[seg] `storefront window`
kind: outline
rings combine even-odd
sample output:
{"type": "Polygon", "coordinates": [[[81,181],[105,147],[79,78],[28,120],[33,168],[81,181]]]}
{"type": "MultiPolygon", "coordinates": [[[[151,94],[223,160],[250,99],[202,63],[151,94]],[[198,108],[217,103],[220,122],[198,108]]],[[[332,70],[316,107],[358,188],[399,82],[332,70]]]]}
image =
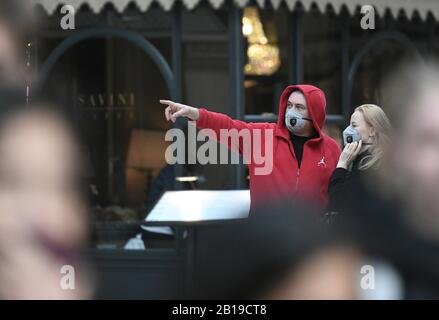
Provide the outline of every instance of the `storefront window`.
{"type": "MultiPolygon", "coordinates": [[[[158,103],[159,98],[170,96],[163,77],[154,63],[139,47],[122,39],[110,38],[86,40],[70,48],[55,65],[44,86],[44,91],[71,116],[80,134],[80,140],[87,160],[86,177],[89,186],[90,204],[94,225],[94,246],[118,248],[123,246],[127,239],[139,230],[139,222],[144,219],[152,182],[166,165],[165,156],[166,143],[164,139],[165,132],[171,125],[163,118],[163,111],[158,103]]],[[[165,53],[169,49],[167,39],[152,42],[165,53]]]]}

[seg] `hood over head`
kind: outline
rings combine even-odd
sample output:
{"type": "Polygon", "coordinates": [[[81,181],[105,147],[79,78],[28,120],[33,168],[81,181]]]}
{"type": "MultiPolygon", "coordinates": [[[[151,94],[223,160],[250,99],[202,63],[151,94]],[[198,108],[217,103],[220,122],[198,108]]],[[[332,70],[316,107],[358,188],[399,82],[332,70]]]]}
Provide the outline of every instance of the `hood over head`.
{"type": "Polygon", "coordinates": [[[312,85],[301,84],[303,85],[291,85],[286,87],[282,93],[280,98],[277,128],[276,134],[283,136],[288,139],[289,137],[289,133],[288,129],[285,124],[285,114],[287,106],[287,102],[290,95],[293,91],[300,91],[305,97],[307,103],[307,107],[314,127],[319,136],[322,137],[322,129],[325,121],[326,115],[326,100],[325,95],[322,90],[312,85]]]}

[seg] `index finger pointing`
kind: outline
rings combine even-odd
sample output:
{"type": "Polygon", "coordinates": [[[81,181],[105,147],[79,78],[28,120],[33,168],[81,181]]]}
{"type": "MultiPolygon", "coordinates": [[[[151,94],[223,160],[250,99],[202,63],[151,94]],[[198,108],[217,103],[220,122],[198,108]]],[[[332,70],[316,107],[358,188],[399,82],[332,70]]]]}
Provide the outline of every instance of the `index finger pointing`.
{"type": "Polygon", "coordinates": [[[159,100],[159,101],[161,104],[170,105],[174,103],[173,101],[169,100],[159,100]]]}

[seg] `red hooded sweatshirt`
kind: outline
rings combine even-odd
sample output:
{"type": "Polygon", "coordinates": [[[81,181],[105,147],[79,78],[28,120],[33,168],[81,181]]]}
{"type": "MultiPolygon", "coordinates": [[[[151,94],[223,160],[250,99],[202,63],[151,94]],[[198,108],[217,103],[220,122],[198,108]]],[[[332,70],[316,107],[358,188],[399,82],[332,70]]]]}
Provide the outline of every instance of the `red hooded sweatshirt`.
{"type": "MultiPolygon", "coordinates": [[[[279,112],[277,124],[273,123],[249,123],[232,119],[228,116],[220,113],[212,112],[200,107],[200,116],[197,122],[197,128],[208,128],[215,131],[216,137],[220,138],[220,129],[246,129],[252,133],[256,131],[261,132],[262,139],[256,139],[259,135],[252,135],[251,148],[260,148],[267,154],[266,147],[273,147],[273,158],[272,169],[269,174],[257,174],[256,168],[263,166],[252,156],[249,164],[250,182],[251,209],[260,204],[300,198],[325,208],[327,204],[328,195],[327,194],[330,177],[337,164],[340,153],[340,149],[337,143],[322,131],[326,115],[326,100],[323,91],[313,85],[291,85],[285,88],[280,98],[279,112]],[[301,164],[299,169],[289,131],[285,124],[285,113],[289,96],[293,90],[299,90],[304,94],[311,119],[318,136],[305,142],[303,149],[301,164]],[[270,143],[266,143],[267,133],[270,143]]],[[[229,140],[227,143],[231,149],[243,153],[244,139],[239,139],[239,146],[235,146],[229,140]]]]}

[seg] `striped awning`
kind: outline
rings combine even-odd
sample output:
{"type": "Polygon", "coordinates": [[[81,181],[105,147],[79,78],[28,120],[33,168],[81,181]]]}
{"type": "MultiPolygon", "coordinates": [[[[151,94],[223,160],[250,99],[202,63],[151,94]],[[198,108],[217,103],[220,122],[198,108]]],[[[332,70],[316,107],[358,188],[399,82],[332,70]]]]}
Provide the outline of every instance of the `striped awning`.
{"type": "MultiPolygon", "coordinates": [[[[314,3],[323,13],[326,10],[327,6],[331,6],[338,13],[344,5],[350,13],[354,13],[358,8],[366,4],[374,6],[377,14],[382,15],[388,10],[396,17],[402,10],[410,18],[417,12],[423,20],[431,13],[437,19],[439,19],[439,0],[343,0],[255,0],[262,9],[269,1],[274,8],[278,8],[284,1],[290,10],[294,9],[297,3],[301,3],[306,10],[309,10],[314,3]]],[[[107,3],[112,3],[117,10],[121,12],[126,8],[129,3],[135,3],[140,10],[145,11],[150,7],[153,2],[159,3],[164,10],[170,10],[177,0],[32,0],[35,4],[39,4],[50,14],[54,13],[60,4],[67,4],[72,5],[76,9],[86,3],[95,13],[100,12],[107,3]]],[[[216,9],[222,6],[226,0],[182,0],[186,8],[190,10],[194,8],[200,3],[204,1],[209,3],[216,9]]],[[[251,0],[234,0],[239,7],[245,7],[251,0]]]]}

